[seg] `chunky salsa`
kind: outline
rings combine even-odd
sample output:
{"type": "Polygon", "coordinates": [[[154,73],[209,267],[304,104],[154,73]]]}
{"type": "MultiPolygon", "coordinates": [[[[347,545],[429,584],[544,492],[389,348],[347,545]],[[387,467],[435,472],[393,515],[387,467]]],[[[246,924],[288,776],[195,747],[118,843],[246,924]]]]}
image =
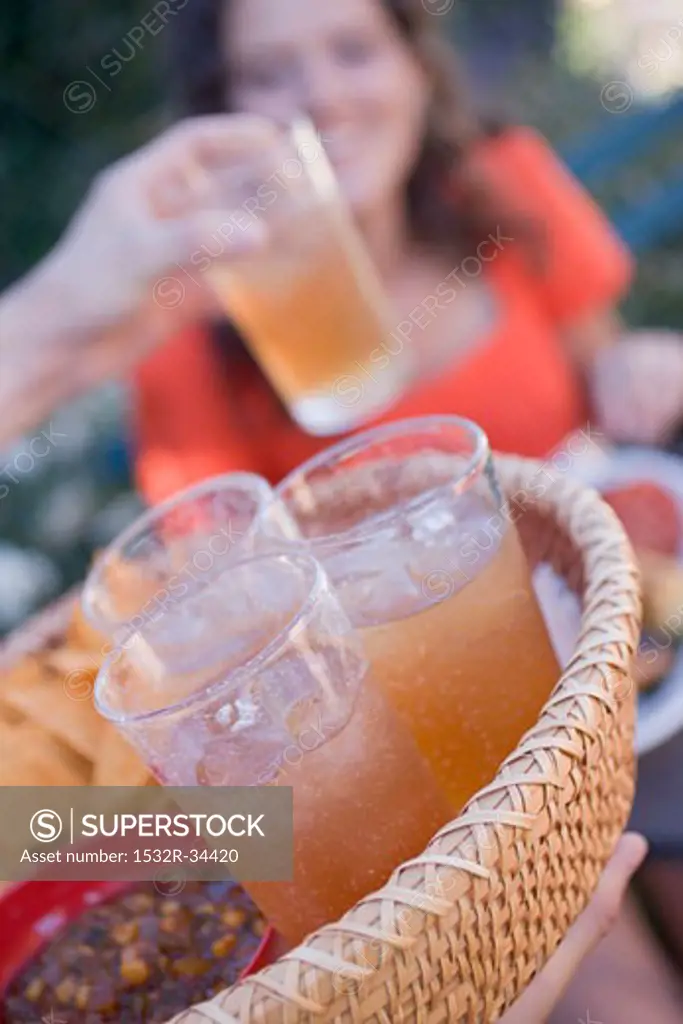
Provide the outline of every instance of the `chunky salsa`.
{"type": "Polygon", "coordinates": [[[164,1022],[191,1005],[208,999],[235,982],[256,951],[265,930],[265,922],[242,889],[233,882],[188,882],[179,894],[165,895],[149,883],[136,885],[116,899],[89,909],[40,952],[10,985],[4,999],[4,1024],[35,1024],[42,1019],[69,1024],[155,1024],[164,1022]]]}

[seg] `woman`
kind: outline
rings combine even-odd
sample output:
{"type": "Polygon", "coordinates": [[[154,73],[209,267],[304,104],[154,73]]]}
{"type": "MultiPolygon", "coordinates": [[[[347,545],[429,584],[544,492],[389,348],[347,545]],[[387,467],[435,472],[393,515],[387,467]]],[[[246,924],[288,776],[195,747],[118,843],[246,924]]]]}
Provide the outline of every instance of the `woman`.
{"type": "MultiPolygon", "coordinates": [[[[193,0],[168,25],[176,37],[176,79],[188,115],[212,115],[202,124],[190,121],[105,172],[57,251],[4,301],[2,344],[13,360],[33,358],[26,347],[32,327],[41,349],[43,390],[36,389],[30,370],[23,413],[79,388],[163,339],[136,374],[138,481],[151,502],[212,472],[255,469],[274,481],[322,444],[302,434],[288,418],[234,331],[223,322],[207,327],[207,314],[222,317],[200,276],[182,276],[184,300],[160,286],[211,236],[225,211],[200,219],[190,184],[192,161],[211,167],[212,160],[247,143],[252,121],[231,121],[231,141],[219,140],[222,110],[284,118],[304,109],[318,129],[395,308],[397,324],[406,324],[420,367],[413,387],[385,418],[456,411],[480,421],[498,449],[543,456],[588,421],[616,440],[659,441],[678,424],[683,408],[683,352],[675,336],[627,336],[614,311],[633,278],[632,261],[599,212],[535,133],[519,128],[488,132],[468,113],[435,29],[439,22],[418,0],[350,0],[343,4],[319,4],[309,0],[193,0]],[[447,280],[452,296],[425,315],[426,300],[447,280]],[[84,345],[100,358],[83,358],[84,345]]],[[[233,234],[229,250],[258,243],[257,231],[233,234]]]]}
{"type": "MultiPolygon", "coordinates": [[[[488,131],[466,111],[449,56],[436,33],[436,20],[419,0],[358,0],[332,5],[272,0],[202,0],[178,23],[176,73],[186,114],[205,114],[227,109],[284,119],[304,109],[319,131],[345,194],[387,288],[402,333],[418,354],[418,380],[385,419],[439,412],[459,412],[481,423],[498,449],[543,457],[589,419],[618,439],[654,440],[675,424],[683,409],[683,352],[677,339],[662,337],[615,346],[623,331],[614,310],[632,281],[632,261],[603,218],[535,133],[522,129],[488,131]]],[[[275,482],[322,445],[294,427],[249,357],[235,330],[201,328],[180,333],[138,373],[138,479],[145,494],[154,501],[210,472],[255,468],[275,482]]]]}

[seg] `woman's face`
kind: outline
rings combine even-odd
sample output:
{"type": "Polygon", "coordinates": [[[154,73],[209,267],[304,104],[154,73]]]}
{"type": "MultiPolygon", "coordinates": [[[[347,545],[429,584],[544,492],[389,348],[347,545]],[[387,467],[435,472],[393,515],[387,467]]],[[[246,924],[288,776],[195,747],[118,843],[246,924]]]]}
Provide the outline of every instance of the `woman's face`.
{"type": "Polygon", "coordinates": [[[225,26],[226,54],[232,73],[232,104],[235,109],[285,120],[304,112],[314,121],[351,208],[359,216],[367,215],[403,191],[420,151],[429,92],[426,75],[379,0],[231,0],[225,26]]]}

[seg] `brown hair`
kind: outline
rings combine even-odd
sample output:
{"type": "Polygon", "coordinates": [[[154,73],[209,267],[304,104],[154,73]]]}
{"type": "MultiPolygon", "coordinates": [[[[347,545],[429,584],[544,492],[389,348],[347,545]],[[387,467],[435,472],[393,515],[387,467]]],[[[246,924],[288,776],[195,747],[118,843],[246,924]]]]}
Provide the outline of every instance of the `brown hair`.
{"type": "MultiPolygon", "coordinates": [[[[500,125],[482,122],[469,110],[454,53],[437,28],[440,20],[429,13],[421,0],[381,0],[403,37],[429,75],[433,83],[432,98],[421,153],[407,185],[406,200],[414,240],[464,256],[500,227],[513,231],[510,216],[486,184],[469,174],[467,158],[474,143],[501,130],[500,125]]],[[[221,44],[226,5],[231,0],[191,0],[175,23],[172,40],[173,78],[180,113],[184,116],[230,111],[230,69],[225,60],[221,44]]],[[[240,379],[259,371],[233,327],[224,324],[216,327],[217,341],[230,364],[233,383],[237,381],[236,371],[241,367],[240,379]]]]}

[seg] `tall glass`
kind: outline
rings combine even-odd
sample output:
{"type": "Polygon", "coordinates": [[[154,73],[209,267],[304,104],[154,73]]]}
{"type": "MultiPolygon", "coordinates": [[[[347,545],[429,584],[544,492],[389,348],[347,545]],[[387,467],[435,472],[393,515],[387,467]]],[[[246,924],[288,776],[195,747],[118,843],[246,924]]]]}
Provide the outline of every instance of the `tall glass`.
{"type": "Polygon", "coordinates": [[[291,785],[294,791],[294,880],[244,884],[263,912],[289,941],[297,944],[307,933],[337,918],[362,897],[383,884],[398,864],[419,853],[450,816],[450,806],[420,755],[409,732],[382,693],[368,677],[365,653],[319,566],[309,555],[270,555],[233,564],[210,590],[184,600],[169,614],[182,634],[184,619],[196,619],[203,629],[199,641],[171,651],[163,638],[145,623],[141,632],[165,670],[162,678],[141,670],[122,652],[112,657],[97,679],[97,709],[120,729],[162,783],[178,786],[291,785]]]}
{"type": "Polygon", "coordinates": [[[474,424],[455,416],[410,420],[364,433],[319,455],[289,476],[276,490],[316,557],[320,560],[353,624],[360,630],[373,673],[406,722],[457,810],[487,781],[535,721],[561,673],[532,585],[530,571],[514,524],[502,512],[503,503],[485,434],[474,424]]]}
{"type": "Polygon", "coordinates": [[[288,131],[272,125],[272,141],[241,157],[240,165],[218,175],[221,206],[237,210],[229,233],[259,221],[267,228],[267,248],[229,265],[206,255],[204,273],[294,418],[310,434],[323,436],[351,430],[389,407],[405,387],[412,372],[412,353],[401,339],[390,339],[392,317],[383,287],[343,201],[321,141],[309,121],[301,120],[288,131]]]}
{"type": "Polygon", "coordinates": [[[268,483],[257,475],[236,473],[210,478],[198,485],[185,489],[140,517],[118,536],[99,557],[85,582],[81,598],[83,611],[90,624],[106,636],[120,642],[145,624],[156,625],[187,595],[198,592],[213,584],[231,561],[298,536],[295,525],[282,506],[277,502],[268,483]]]}

